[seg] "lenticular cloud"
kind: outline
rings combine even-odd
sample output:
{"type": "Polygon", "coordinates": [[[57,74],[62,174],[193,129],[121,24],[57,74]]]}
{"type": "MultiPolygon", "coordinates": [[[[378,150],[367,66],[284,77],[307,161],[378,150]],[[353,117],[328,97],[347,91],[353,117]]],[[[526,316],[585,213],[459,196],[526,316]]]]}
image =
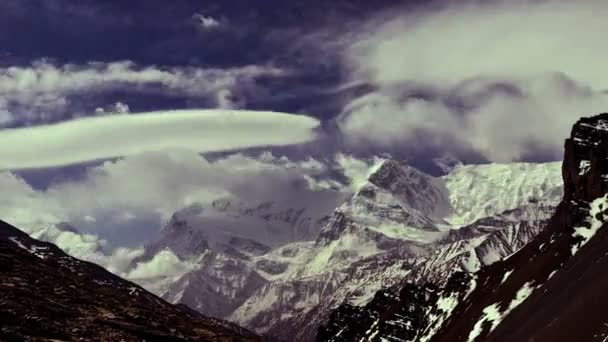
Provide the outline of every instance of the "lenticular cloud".
{"type": "Polygon", "coordinates": [[[94,160],[132,155],[144,152],[172,149],[185,149],[200,152],[208,152],[247,148],[259,146],[278,146],[304,143],[315,139],[314,129],[319,125],[319,121],[311,117],[273,112],[216,110],[182,110],[178,111],[157,112],[106,117],[89,117],[56,124],[24,128],[0,130],[0,169],[38,168],[71,164],[94,160]]]}

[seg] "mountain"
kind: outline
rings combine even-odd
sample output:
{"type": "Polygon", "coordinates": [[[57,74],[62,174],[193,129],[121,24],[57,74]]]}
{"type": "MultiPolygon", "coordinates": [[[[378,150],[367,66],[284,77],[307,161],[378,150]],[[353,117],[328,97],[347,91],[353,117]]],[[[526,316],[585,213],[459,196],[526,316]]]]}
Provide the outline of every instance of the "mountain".
{"type": "Polygon", "coordinates": [[[407,283],[397,289],[380,291],[364,306],[342,305],[332,313],[329,322],[319,330],[317,341],[574,341],[605,341],[608,331],[607,325],[608,317],[603,308],[608,302],[605,290],[608,285],[608,278],[604,276],[608,252],[608,231],[604,229],[606,220],[605,215],[608,204],[608,164],[604,162],[608,156],[608,113],[589,118],[583,118],[574,125],[570,138],[566,140],[564,161],[562,165],[564,196],[542,230],[523,247],[508,257],[481,268],[475,272],[455,272],[443,283],[431,280],[423,284],[407,283]]]}
{"type": "Polygon", "coordinates": [[[294,255],[306,248],[304,243],[281,248],[294,241],[306,241],[316,236],[336,204],[336,195],[321,193],[307,206],[298,207],[289,202],[266,202],[259,204],[248,204],[224,200],[213,201],[209,206],[194,205],[175,213],[161,232],[161,238],[147,246],[145,254],[133,261],[134,265],[151,260],[160,253],[169,253],[192,265],[181,273],[167,279],[132,279],[173,303],[184,303],[209,316],[224,318],[244,303],[257,290],[273,279],[289,273],[294,255]]]}
{"type": "MultiPolygon", "coordinates": [[[[331,189],[296,192],[305,195],[276,200],[223,198],[207,203],[194,204],[176,212],[160,232],[160,237],[152,242],[129,264],[114,271],[174,304],[183,303],[206,316],[228,320],[260,333],[285,340],[313,341],[318,328],[328,322],[334,311],[342,305],[357,308],[374,305],[375,293],[387,287],[386,294],[397,295],[407,282],[418,287],[430,282],[438,289],[448,285],[451,276],[460,272],[473,272],[510,256],[538,234],[552,214],[562,195],[559,163],[534,164],[524,163],[476,165],[455,165],[446,176],[433,177],[399,161],[389,159],[376,163],[363,183],[358,183],[350,195],[331,189]],[[149,272],[161,268],[167,272],[149,272]]],[[[85,236],[72,227],[55,224],[30,230],[41,239],[59,242],[85,236]]],[[[102,241],[92,239],[85,250],[68,251],[69,254],[86,256],[87,260],[105,265],[102,241]]]]}
{"type": "Polygon", "coordinates": [[[389,159],[377,164],[363,184],[341,204],[330,201],[314,201],[313,207],[271,202],[247,204],[222,200],[216,201],[207,206],[194,205],[176,213],[161,232],[161,238],[147,246],[145,254],[133,263],[147,262],[160,254],[167,254],[191,265],[171,277],[160,279],[131,279],[174,303],[184,303],[204,314],[229,320],[259,332],[287,340],[309,341],[314,339],[318,327],[326,322],[333,311],[342,304],[365,305],[373,300],[375,293],[385,287],[398,288],[408,281],[417,284],[433,281],[442,286],[457,271],[473,272],[512,254],[537,235],[552,213],[561,196],[561,183],[558,163],[456,166],[444,177],[433,177],[398,161],[389,159]],[[497,193],[502,197],[498,201],[492,197],[497,193]]]}
{"type": "Polygon", "coordinates": [[[69,256],[53,244],[36,240],[14,227],[0,221],[0,332],[0,341],[74,341],[78,340],[125,341],[262,341],[261,337],[237,326],[223,321],[208,318],[184,306],[173,306],[137,285],[114,275],[101,267],[69,256]]]}

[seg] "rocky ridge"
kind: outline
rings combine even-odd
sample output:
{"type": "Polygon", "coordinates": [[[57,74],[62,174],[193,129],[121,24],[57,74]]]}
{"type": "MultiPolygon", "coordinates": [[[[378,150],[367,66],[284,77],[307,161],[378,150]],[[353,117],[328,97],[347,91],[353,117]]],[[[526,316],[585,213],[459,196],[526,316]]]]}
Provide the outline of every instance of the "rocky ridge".
{"type": "Polygon", "coordinates": [[[184,306],[175,306],[161,299],[139,286],[112,274],[101,267],[69,256],[53,244],[36,240],[14,227],[0,221],[0,310],[0,340],[11,341],[43,341],[50,340],[75,341],[79,340],[116,341],[263,341],[260,336],[230,323],[206,317],[184,306]]]}

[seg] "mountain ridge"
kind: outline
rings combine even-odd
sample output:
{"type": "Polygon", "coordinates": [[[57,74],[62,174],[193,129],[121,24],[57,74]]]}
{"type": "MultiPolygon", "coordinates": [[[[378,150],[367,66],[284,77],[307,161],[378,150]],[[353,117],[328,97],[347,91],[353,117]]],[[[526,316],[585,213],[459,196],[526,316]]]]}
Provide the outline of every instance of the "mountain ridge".
{"type": "Polygon", "coordinates": [[[608,166],[605,160],[608,155],[608,113],[588,118],[583,118],[574,124],[570,138],[566,140],[562,174],[564,182],[564,196],[543,230],[517,252],[474,273],[454,273],[444,286],[404,284],[398,297],[384,296],[380,293],[365,307],[344,306],[333,312],[329,323],[319,330],[317,341],[366,341],[399,340],[400,336],[408,336],[409,341],[570,341],[574,340],[604,341],[608,334],[605,322],[608,318],[602,309],[608,301],[604,291],[608,281],[601,271],[608,263],[605,257],[608,253],[608,232],[605,228],[605,214],[608,207],[608,166]],[[421,303],[418,314],[408,311],[406,303],[425,293],[429,293],[421,303]],[[362,316],[366,324],[355,324],[362,316]]]}
{"type": "Polygon", "coordinates": [[[0,291],[3,295],[0,299],[0,339],[26,341],[55,340],[85,340],[162,341],[264,341],[262,337],[230,323],[208,318],[202,315],[168,303],[139,286],[110,273],[100,266],[70,257],[53,244],[32,239],[27,234],[0,220],[0,291]]]}

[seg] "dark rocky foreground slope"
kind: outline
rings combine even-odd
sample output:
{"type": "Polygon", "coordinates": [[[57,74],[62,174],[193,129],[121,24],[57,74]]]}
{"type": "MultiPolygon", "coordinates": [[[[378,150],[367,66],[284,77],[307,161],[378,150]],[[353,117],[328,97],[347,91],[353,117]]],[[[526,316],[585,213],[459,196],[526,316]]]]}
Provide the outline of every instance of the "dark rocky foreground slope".
{"type": "Polygon", "coordinates": [[[70,257],[53,244],[36,240],[0,220],[0,341],[214,341],[263,341],[261,337],[234,325],[205,317],[188,308],[171,305],[140,287],[108,272],[99,266],[70,257]]]}
{"type": "Polygon", "coordinates": [[[319,330],[318,341],[576,341],[607,341],[608,335],[608,231],[605,227],[608,199],[608,113],[589,118],[584,118],[575,124],[570,138],[566,140],[563,167],[564,197],[546,227],[538,236],[512,256],[483,268],[475,274],[458,273],[452,276],[442,289],[430,284],[420,286],[406,285],[399,292],[383,291],[364,307],[342,306],[334,311],[328,324],[319,330]]]}

